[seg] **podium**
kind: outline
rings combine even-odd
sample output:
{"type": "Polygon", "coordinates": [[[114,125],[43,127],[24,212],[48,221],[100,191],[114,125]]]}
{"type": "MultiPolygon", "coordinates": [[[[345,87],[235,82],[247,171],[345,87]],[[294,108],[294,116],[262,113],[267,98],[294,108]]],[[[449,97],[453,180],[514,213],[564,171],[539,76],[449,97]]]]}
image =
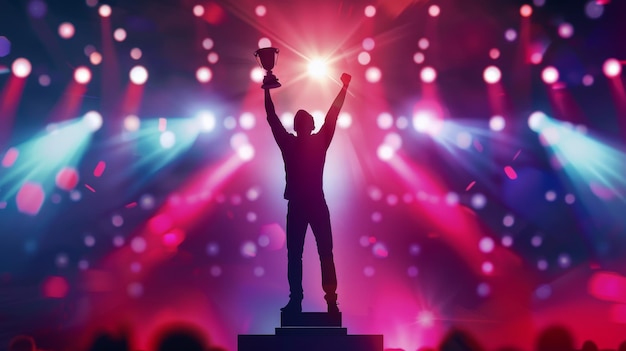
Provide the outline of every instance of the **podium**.
{"type": "Polygon", "coordinates": [[[308,312],[294,314],[287,314],[281,313],[281,327],[275,329],[275,335],[268,334],[250,335],[238,335],[238,351],[347,351],[383,351],[383,335],[349,335],[346,328],[342,326],[342,313],[308,312]]]}

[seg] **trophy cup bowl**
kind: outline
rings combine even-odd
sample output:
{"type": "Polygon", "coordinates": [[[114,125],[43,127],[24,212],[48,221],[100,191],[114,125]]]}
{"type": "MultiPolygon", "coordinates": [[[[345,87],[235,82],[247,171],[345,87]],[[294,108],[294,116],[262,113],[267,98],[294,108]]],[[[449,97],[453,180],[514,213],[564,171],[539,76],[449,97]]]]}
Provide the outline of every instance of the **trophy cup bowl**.
{"type": "Polygon", "coordinates": [[[265,47],[267,48],[262,48],[255,51],[254,55],[258,63],[261,67],[267,71],[267,73],[263,80],[263,85],[260,87],[263,89],[272,89],[280,87],[282,85],[278,82],[278,78],[270,71],[274,68],[276,62],[279,51],[277,48],[271,47],[265,47]]]}

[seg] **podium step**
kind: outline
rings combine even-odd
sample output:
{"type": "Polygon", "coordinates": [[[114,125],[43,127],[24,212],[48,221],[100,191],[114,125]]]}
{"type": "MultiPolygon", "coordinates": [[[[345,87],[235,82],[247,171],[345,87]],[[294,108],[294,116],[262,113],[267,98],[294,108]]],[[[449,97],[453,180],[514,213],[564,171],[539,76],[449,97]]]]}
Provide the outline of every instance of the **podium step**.
{"type": "Polygon", "coordinates": [[[292,335],[315,336],[340,335],[347,335],[347,328],[335,327],[284,327],[280,328],[275,328],[275,335],[292,335]]]}
{"type": "Polygon", "coordinates": [[[337,313],[315,312],[305,312],[294,314],[286,314],[281,312],[281,327],[341,327],[342,323],[342,317],[341,312],[337,313]]]}
{"type": "Polygon", "coordinates": [[[323,338],[318,335],[303,335],[238,335],[238,351],[344,351],[383,351],[383,335],[325,335],[323,338]]]}

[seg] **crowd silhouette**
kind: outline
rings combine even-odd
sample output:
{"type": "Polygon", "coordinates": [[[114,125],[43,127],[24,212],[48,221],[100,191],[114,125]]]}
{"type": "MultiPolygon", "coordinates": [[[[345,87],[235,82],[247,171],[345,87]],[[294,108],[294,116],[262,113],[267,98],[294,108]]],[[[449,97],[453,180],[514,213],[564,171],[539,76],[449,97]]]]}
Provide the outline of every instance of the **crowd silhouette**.
{"type": "MultiPolygon", "coordinates": [[[[484,348],[475,336],[463,329],[453,327],[445,335],[437,347],[422,347],[417,350],[391,349],[385,349],[385,351],[626,351],[626,339],[614,348],[601,348],[592,340],[585,340],[580,347],[576,347],[572,333],[565,326],[553,325],[543,330],[535,337],[533,349],[528,350],[511,345],[504,346],[494,349],[484,348]]],[[[221,347],[213,345],[209,342],[209,336],[202,333],[201,329],[186,325],[173,325],[163,329],[156,336],[156,341],[151,350],[136,350],[130,347],[129,334],[115,335],[104,333],[96,334],[86,351],[232,351],[221,347]]],[[[34,337],[27,335],[18,335],[10,340],[7,351],[58,351],[50,348],[42,349],[38,348],[34,337]]],[[[60,346],[58,350],[75,350],[70,346],[60,346]]]]}

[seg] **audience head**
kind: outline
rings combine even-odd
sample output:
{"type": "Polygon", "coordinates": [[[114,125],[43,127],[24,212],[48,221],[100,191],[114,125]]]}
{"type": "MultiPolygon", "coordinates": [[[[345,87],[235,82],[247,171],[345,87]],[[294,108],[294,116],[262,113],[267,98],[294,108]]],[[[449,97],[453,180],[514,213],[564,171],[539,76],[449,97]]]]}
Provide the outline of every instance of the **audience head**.
{"type": "Polygon", "coordinates": [[[465,331],[457,329],[451,329],[447,334],[440,345],[439,350],[442,351],[482,351],[483,349],[475,338],[465,331]]]}
{"type": "Polygon", "coordinates": [[[128,341],[125,337],[116,338],[109,334],[105,333],[100,333],[94,340],[90,348],[90,351],[128,351],[129,349],[128,341]]]}
{"type": "Polygon", "coordinates": [[[597,351],[599,350],[597,345],[592,341],[590,340],[588,340],[583,343],[581,351],[597,351]]]}
{"type": "Polygon", "coordinates": [[[8,350],[11,351],[33,351],[37,350],[36,345],[34,340],[31,336],[25,335],[18,335],[10,340],[8,350]]]}
{"type": "Polygon", "coordinates": [[[560,326],[552,326],[547,328],[539,334],[536,343],[536,351],[574,351],[573,338],[569,331],[565,328],[560,326]]]}
{"type": "Polygon", "coordinates": [[[183,350],[188,351],[205,351],[207,347],[207,342],[202,332],[196,328],[186,325],[174,325],[168,327],[161,332],[157,344],[156,351],[179,351],[183,350]]]}

